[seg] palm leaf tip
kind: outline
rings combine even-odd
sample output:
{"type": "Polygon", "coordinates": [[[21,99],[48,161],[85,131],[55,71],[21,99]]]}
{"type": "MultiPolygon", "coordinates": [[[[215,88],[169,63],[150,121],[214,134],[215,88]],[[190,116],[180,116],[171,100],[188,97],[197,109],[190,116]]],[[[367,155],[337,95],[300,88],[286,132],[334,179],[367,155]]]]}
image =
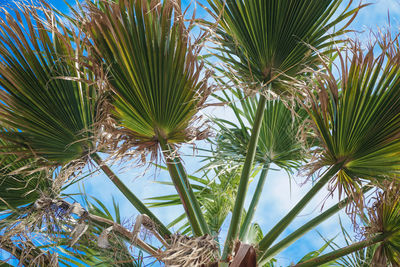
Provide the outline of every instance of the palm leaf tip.
{"type": "Polygon", "coordinates": [[[316,150],[317,159],[311,166],[312,171],[324,167],[335,165],[343,166],[332,181],[333,188],[337,188],[349,195],[360,194],[362,181],[374,182],[380,180],[393,179],[400,170],[400,137],[400,104],[397,100],[400,96],[400,58],[397,37],[392,38],[389,33],[379,38],[376,44],[364,50],[358,42],[349,43],[344,52],[337,52],[341,68],[339,81],[328,67],[325,72],[318,72],[313,78],[312,86],[308,88],[308,111],[310,115],[314,132],[317,136],[319,144],[316,150]],[[376,56],[376,49],[380,51],[376,56]]]}
{"type": "Polygon", "coordinates": [[[374,199],[375,200],[372,206],[368,210],[369,218],[368,227],[365,228],[365,234],[367,237],[379,234],[387,234],[388,236],[375,250],[372,261],[374,266],[388,266],[392,263],[392,266],[400,266],[400,186],[398,182],[395,183],[386,183],[386,187],[383,191],[379,191],[374,199]]]}
{"type": "MultiPolygon", "coordinates": [[[[199,122],[199,118],[196,114],[203,105],[211,91],[207,81],[210,74],[203,72],[203,64],[197,60],[201,49],[197,42],[192,40],[190,32],[190,26],[187,26],[179,5],[173,0],[166,1],[136,1],[102,2],[100,7],[90,4],[89,10],[90,20],[88,27],[96,52],[104,60],[109,74],[108,79],[109,87],[112,93],[113,115],[113,122],[108,128],[109,134],[122,135],[125,142],[125,148],[135,147],[143,151],[156,151],[160,140],[173,144],[181,143],[196,139],[203,139],[207,137],[208,128],[199,122]]],[[[121,142],[121,138],[117,138],[116,142],[121,142]]]]}
{"type": "Polygon", "coordinates": [[[56,15],[52,9],[43,1],[40,7],[29,6],[22,4],[15,8],[1,11],[3,15],[0,21],[0,53],[2,60],[0,68],[0,84],[4,90],[0,94],[0,120],[2,124],[18,130],[14,131],[2,132],[1,137],[26,148],[25,152],[28,156],[44,158],[48,164],[61,165],[87,156],[89,152],[95,149],[94,135],[96,123],[96,118],[99,108],[97,101],[97,90],[86,80],[93,80],[93,74],[82,64],[78,63],[85,50],[81,35],[68,29],[56,15]]]}

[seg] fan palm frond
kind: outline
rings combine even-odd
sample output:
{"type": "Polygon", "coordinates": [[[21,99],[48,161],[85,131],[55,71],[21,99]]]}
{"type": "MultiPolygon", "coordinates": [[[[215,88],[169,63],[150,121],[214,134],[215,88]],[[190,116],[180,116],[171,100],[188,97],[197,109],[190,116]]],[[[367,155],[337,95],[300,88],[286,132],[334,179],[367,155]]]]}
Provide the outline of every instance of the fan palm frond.
{"type": "Polygon", "coordinates": [[[116,3],[109,1],[100,2],[100,7],[89,5],[91,19],[88,23],[88,28],[94,44],[94,49],[103,60],[106,65],[109,77],[108,81],[113,93],[114,114],[116,127],[112,126],[114,130],[126,136],[127,146],[145,149],[152,147],[154,153],[160,140],[173,144],[182,143],[190,140],[206,138],[205,132],[198,127],[194,127],[196,115],[210,92],[210,88],[207,83],[208,74],[203,75],[203,64],[198,61],[199,48],[197,42],[192,40],[189,30],[191,26],[186,26],[184,16],[177,2],[171,0],[163,1],[120,1],[116,3]]]}
{"type": "Polygon", "coordinates": [[[0,54],[1,58],[0,75],[0,84],[3,89],[0,93],[0,123],[19,130],[12,132],[1,132],[2,138],[12,141],[27,148],[25,152],[36,158],[44,158],[50,165],[62,165],[86,156],[90,151],[95,149],[94,132],[95,119],[98,114],[97,93],[93,84],[86,82],[93,79],[93,75],[83,64],[77,63],[84,52],[82,41],[84,35],[80,32],[75,32],[67,29],[46,5],[36,8],[22,5],[10,11],[2,9],[3,16],[0,21],[0,54]]]}
{"type": "MultiPolygon", "coordinates": [[[[329,52],[329,46],[335,42],[339,42],[338,38],[346,32],[346,28],[351,22],[361,6],[355,9],[350,9],[351,1],[345,10],[340,13],[337,12],[343,1],[323,1],[315,0],[306,2],[299,0],[252,1],[248,0],[234,1],[212,1],[208,1],[212,9],[212,15],[216,18],[220,18],[215,39],[218,45],[217,49],[225,55],[220,58],[227,66],[236,78],[245,83],[267,83],[272,81],[274,90],[278,91],[285,86],[277,80],[284,80],[288,77],[296,77],[306,66],[314,68],[320,63],[317,51],[324,51],[329,52]],[[345,22],[343,27],[333,32],[334,27],[341,22],[345,22]]],[[[254,89],[260,89],[258,84],[254,89]]]]}
{"type": "MultiPolygon", "coordinates": [[[[254,163],[260,166],[267,164],[274,164],[290,173],[294,170],[298,169],[305,161],[307,157],[306,152],[305,131],[303,127],[307,118],[307,114],[304,109],[297,107],[290,109],[280,98],[267,101],[259,137],[254,163]]],[[[230,103],[229,107],[231,108],[235,117],[239,123],[235,124],[226,120],[218,118],[213,119],[218,127],[218,135],[215,144],[214,154],[209,157],[210,161],[214,162],[218,166],[227,161],[232,162],[237,165],[243,164],[246,154],[247,148],[250,138],[250,130],[254,122],[255,115],[258,102],[258,97],[251,98],[246,96],[239,90],[233,92],[234,98],[229,97],[226,92],[223,97],[218,97],[219,100],[230,103]]]]}
{"type": "Polygon", "coordinates": [[[365,232],[367,238],[379,234],[383,234],[387,235],[387,238],[375,248],[372,260],[372,265],[381,266],[399,266],[400,264],[400,185],[396,182],[387,185],[383,192],[378,192],[372,207],[368,208],[369,218],[369,224],[365,232]]]}
{"type": "Polygon", "coordinates": [[[400,137],[400,104],[397,100],[400,96],[400,52],[397,38],[392,39],[389,32],[374,45],[364,51],[359,43],[352,43],[345,53],[339,55],[341,67],[341,76],[338,83],[332,72],[317,75],[315,86],[310,92],[309,111],[316,134],[319,140],[319,147],[316,151],[317,160],[313,166],[313,170],[326,166],[341,165],[335,179],[331,181],[333,187],[350,195],[355,192],[359,192],[363,179],[374,182],[397,176],[400,170],[400,137]],[[381,51],[376,56],[374,51],[379,44],[381,51]]]}

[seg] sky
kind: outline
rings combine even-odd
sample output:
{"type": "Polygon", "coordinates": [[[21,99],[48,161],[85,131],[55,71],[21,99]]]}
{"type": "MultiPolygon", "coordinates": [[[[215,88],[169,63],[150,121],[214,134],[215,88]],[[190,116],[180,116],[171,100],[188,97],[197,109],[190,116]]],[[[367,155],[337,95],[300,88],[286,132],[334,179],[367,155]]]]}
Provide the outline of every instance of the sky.
{"type": "MultiPolygon", "coordinates": [[[[311,187],[311,183],[304,183],[305,176],[294,176],[290,188],[287,174],[282,171],[270,171],[264,189],[254,220],[258,222],[265,233],[281,219],[311,187]]],[[[367,7],[362,10],[350,28],[357,30],[357,37],[364,42],[368,39],[370,30],[383,29],[388,26],[388,12],[391,18],[390,22],[392,29],[398,31],[400,23],[400,0],[375,0],[373,5],[367,7]]],[[[112,167],[123,181],[139,198],[144,199],[162,194],[174,193],[171,187],[158,184],[155,181],[169,181],[168,173],[163,171],[156,173],[150,171],[143,175],[143,169],[133,167],[126,164],[112,167]]],[[[324,243],[318,232],[329,239],[337,236],[340,232],[338,225],[338,216],[334,216],[307,234],[276,257],[278,261],[278,266],[287,266],[292,262],[296,262],[303,256],[309,252],[320,248],[324,243]]],[[[94,196],[111,208],[113,196],[120,205],[121,213],[127,219],[135,218],[138,213],[108,179],[105,175],[99,174],[85,180],[84,185],[87,194],[94,196]]],[[[328,192],[325,190],[319,194],[296,219],[294,223],[283,233],[282,238],[306,222],[320,213],[322,204],[328,192]]],[[[151,209],[163,222],[169,223],[184,211],[179,207],[151,209]]],[[[199,164],[200,158],[193,156],[191,147],[184,150],[190,155],[184,158],[185,165],[189,173],[193,174],[201,165],[199,164]]],[[[221,108],[215,109],[209,109],[205,111],[206,115],[222,117],[226,119],[234,119],[228,108],[221,108]]],[[[63,11],[66,7],[61,0],[50,0],[49,2],[63,11]]],[[[250,186],[245,205],[248,206],[256,183],[253,182],[250,186]]],[[[328,208],[337,201],[337,196],[326,200],[324,207],[328,208]]],[[[349,220],[345,214],[339,213],[345,225],[349,226],[349,220]]],[[[206,16],[198,5],[198,16],[202,17],[206,16]]],[[[229,225],[225,222],[221,235],[225,234],[229,225]]],[[[7,0],[0,0],[0,4],[9,2],[7,0]]],[[[76,187],[70,189],[70,192],[77,191],[76,187]]],[[[339,235],[336,240],[341,243],[339,235]]],[[[359,3],[354,1],[353,6],[359,3]]],[[[186,4],[190,1],[182,1],[186,4]]],[[[203,3],[207,1],[199,0],[203,3]]]]}

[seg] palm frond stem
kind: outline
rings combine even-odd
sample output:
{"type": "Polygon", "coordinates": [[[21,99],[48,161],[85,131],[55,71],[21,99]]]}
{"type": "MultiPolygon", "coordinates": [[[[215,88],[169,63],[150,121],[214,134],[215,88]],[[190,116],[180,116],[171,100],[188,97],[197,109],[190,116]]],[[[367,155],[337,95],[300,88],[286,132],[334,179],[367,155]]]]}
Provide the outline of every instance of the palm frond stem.
{"type": "Polygon", "coordinates": [[[240,181],[238,188],[237,195],[232,213],[232,217],[226,239],[222,256],[222,261],[226,261],[228,256],[230,253],[233,246],[233,241],[237,238],[239,230],[241,218],[242,213],[249,181],[250,174],[252,170],[254,158],[255,158],[256,150],[261,127],[263,120],[266,103],[267,100],[265,96],[261,95],[258,104],[250,139],[245,160],[242,171],[240,181]]]}
{"type": "Polygon", "coordinates": [[[246,235],[247,234],[251,224],[251,222],[254,216],[254,214],[260,199],[266,179],[270,165],[270,163],[266,163],[263,167],[262,171],[260,175],[258,183],[251,202],[247,212],[243,223],[240,230],[239,239],[242,240],[246,235]]]}
{"type": "Polygon", "coordinates": [[[145,205],[118,177],[108,166],[104,164],[104,163],[98,154],[95,153],[91,155],[91,157],[107,176],[121,192],[132,204],[141,214],[145,214],[150,217],[157,226],[159,230],[164,237],[172,235],[168,229],[145,205]]]}
{"type": "MultiPolygon", "coordinates": [[[[320,224],[345,207],[346,207],[350,200],[350,196],[341,201],[331,207],[319,215],[309,221],[276,244],[266,251],[266,252],[260,260],[260,266],[262,266],[272,259],[272,257],[279,253],[292,244],[308,232],[313,229],[320,224]]],[[[366,186],[361,190],[365,193],[369,191],[372,187],[366,186]]]]}
{"type": "Polygon", "coordinates": [[[286,228],[304,208],[311,200],[329,181],[338,171],[342,167],[342,163],[337,163],[330,168],[306,194],[292,209],[289,213],[276,224],[264,237],[259,243],[259,247],[260,253],[264,253],[280,235],[286,228]]]}
{"type": "Polygon", "coordinates": [[[174,159],[176,166],[177,166],[179,175],[181,176],[185,183],[188,189],[188,193],[192,203],[193,203],[193,207],[195,210],[196,215],[198,216],[198,220],[200,224],[200,226],[203,232],[203,234],[210,234],[211,236],[211,232],[209,228],[205,218],[196,197],[194,193],[191,185],[189,181],[187,173],[183,166],[183,165],[178,156],[174,159]]]}
{"type": "Polygon", "coordinates": [[[162,150],[171,179],[175,187],[180,198],[189,222],[191,226],[192,232],[195,236],[201,236],[207,232],[203,232],[200,221],[200,216],[202,216],[201,209],[199,214],[195,214],[199,212],[195,209],[194,204],[197,200],[190,197],[189,189],[186,182],[184,177],[180,175],[179,167],[177,165],[176,156],[174,152],[170,148],[166,141],[160,138],[159,142],[162,150]]]}
{"type": "Polygon", "coordinates": [[[325,263],[327,263],[349,254],[359,250],[382,242],[389,237],[393,233],[382,233],[378,234],[373,237],[364,240],[345,247],[331,252],[313,259],[304,262],[296,265],[293,267],[308,267],[319,266],[325,263]]]}

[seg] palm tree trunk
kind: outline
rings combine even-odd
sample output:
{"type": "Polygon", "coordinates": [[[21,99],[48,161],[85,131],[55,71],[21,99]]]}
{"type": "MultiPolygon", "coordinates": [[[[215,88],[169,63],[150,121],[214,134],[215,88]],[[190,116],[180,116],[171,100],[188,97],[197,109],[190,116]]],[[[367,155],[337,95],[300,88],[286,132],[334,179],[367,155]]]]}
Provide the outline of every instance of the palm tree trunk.
{"type": "Polygon", "coordinates": [[[91,157],[120,191],[132,204],[141,214],[145,214],[150,217],[153,221],[158,227],[158,229],[163,236],[163,237],[167,237],[171,235],[171,233],[165,225],[145,206],[136,195],[132,193],[129,189],[108,166],[104,164],[100,157],[97,153],[93,153],[91,157]]]}

